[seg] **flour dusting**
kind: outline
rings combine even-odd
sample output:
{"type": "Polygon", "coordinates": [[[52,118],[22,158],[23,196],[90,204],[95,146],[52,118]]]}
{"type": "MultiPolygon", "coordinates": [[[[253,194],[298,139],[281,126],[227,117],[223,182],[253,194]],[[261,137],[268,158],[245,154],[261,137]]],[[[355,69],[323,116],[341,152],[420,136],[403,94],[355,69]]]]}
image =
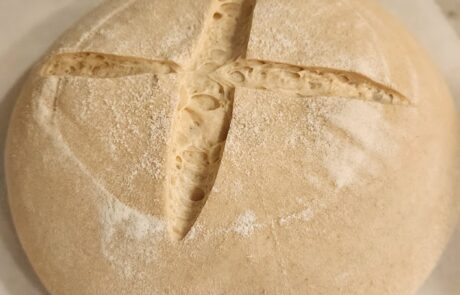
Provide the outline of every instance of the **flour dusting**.
{"type": "Polygon", "coordinates": [[[280,218],[279,223],[279,224],[283,226],[288,225],[294,222],[295,221],[309,221],[314,215],[313,211],[311,209],[307,208],[299,212],[283,217],[280,218]]]}
{"type": "Polygon", "coordinates": [[[146,263],[151,263],[154,259],[158,257],[156,251],[156,244],[162,240],[167,239],[166,232],[166,221],[160,219],[156,217],[143,214],[134,209],[130,208],[114,198],[106,199],[101,209],[100,215],[101,231],[101,251],[105,258],[116,267],[117,271],[124,276],[128,278],[137,277],[144,272],[140,266],[146,263]]]}
{"type": "Polygon", "coordinates": [[[256,221],[256,216],[253,212],[249,210],[239,216],[236,221],[234,225],[231,229],[234,232],[242,236],[247,237],[251,235],[255,230],[261,226],[261,225],[257,224],[256,221]]]}

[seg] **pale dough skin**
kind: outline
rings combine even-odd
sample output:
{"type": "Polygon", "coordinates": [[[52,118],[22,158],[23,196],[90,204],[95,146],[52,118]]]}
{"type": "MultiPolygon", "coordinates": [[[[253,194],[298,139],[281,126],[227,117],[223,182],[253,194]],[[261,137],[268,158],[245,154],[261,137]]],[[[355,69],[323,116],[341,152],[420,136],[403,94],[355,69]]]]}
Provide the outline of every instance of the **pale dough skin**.
{"type": "MultiPolygon", "coordinates": [[[[164,226],[163,195],[165,157],[172,114],[178,97],[178,77],[174,75],[144,75],[107,79],[39,77],[39,66],[32,72],[13,114],[8,137],[6,157],[7,183],[13,217],[22,244],[37,273],[51,294],[400,294],[413,294],[432,269],[448,239],[458,214],[458,116],[445,84],[424,53],[405,31],[371,1],[259,0],[255,9],[246,57],[306,66],[326,67],[357,72],[404,94],[411,102],[411,106],[396,106],[334,97],[301,98],[286,94],[241,88],[236,88],[232,123],[214,188],[195,225],[195,233],[181,242],[171,242],[164,226]],[[132,220],[129,214],[113,230],[107,243],[107,222],[116,219],[112,213],[121,208],[145,215],[150,227],[134,234],[129,232],[132,220]],[[252,227],[241,221],[240,216],[250,216],[252,227]]],[[[175,61],[186,65],[202,27],[202,22],[209,0],[109,1],[83,20],[58,41],[51,53],[89,51],[175,61]]]]}

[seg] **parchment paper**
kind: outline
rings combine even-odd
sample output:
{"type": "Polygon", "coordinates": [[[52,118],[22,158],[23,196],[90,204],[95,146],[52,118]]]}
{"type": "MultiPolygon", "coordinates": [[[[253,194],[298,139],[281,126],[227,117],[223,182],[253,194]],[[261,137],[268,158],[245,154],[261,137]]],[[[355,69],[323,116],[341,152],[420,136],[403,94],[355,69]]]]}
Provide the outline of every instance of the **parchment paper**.
{"type": "MultiPolygon", "coordinates": [[[[2,156],[8,120],[27,70],[47,49],[54,40],[75,21],[98,4],[102,0],[0,0],[0,152],[2,156]]],[[[429,52],[444,74],[460,106],[460,40],[449,25],[436,4],[431,0],[378,0],[412,31],[429,52]]],[[[0,295],[42,295],[46,293],[33,272],[22,251],[15,235],[7,205],[4,181],[3,155],[0,159],[0,295]]],[[[460,295],[460,229],[459,227],[438,266],[431,276],[417,295],[460,295]]]]}

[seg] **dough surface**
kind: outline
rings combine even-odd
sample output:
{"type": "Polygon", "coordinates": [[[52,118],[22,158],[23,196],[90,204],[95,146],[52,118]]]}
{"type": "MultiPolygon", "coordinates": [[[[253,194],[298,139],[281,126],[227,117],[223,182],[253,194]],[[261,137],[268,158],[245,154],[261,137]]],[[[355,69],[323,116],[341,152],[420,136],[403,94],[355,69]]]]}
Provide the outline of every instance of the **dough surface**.
{"type": "MultiPolygon", "coordinates": [[[[290,1],[258,0],[255,8],[245,58],[308,67],[327,68],[362,75],[403,95],[410,101],[409,105],[385,104],[337,96],[303,97],[284,92],[235,87],[232,119],[218,174],[208,200],[192,229],[182,242],[174,242],[168,237],[163,197],[166,174],[166,158],[173,114],[178,102],[180,74],[157,75],[151,74],[100,79],[85,77],[44,77],[39,74],[42,63],[33,70],[15,109],[9,131],[6,156],[7,181],[13,218],[22,244],[40,278],[52,294],[385,294],[413,294],[432,269],[448,239],[458,213],[458,120],[452,99],[442,79],[423,51],[399,25],[373,2],[357,0],[290,1]]],[[[209,0],[113,0],[106,3],[82,20],[56,43],[48,56],[66,52],[98,52],[156,60],[168,60],[187,66],[203,27],[203,20],[210,5],[209,0]]]]}

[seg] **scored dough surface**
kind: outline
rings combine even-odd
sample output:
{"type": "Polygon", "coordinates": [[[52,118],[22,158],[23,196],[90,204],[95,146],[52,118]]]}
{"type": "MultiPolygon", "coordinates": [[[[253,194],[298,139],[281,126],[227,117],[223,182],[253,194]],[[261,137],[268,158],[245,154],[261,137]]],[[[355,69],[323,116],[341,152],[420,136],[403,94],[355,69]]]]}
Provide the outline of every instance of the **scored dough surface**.
{"type": "MultiPolygon", "coordinates": [[[[237,291],[242,294],[411,294],[429,273],[446,242],[456,215],[454,161],[458,151],[456,114],[446,87],[423,53],[407,34],[370,1],[286,1],[260,0],[255,7],[246,57],[308,67],[321,67],[358,73],[402,94],[410,100],[411,105],[390,105],[337,97],[301,97],[287,93],[235,87],[232,119],[220,167],[211,195],[192,230],[182,243],[171,242],[167,234],[163,195],[166,172],[166,157],[173,113],[178,101],[180,76],[147,74],[104,79],[81,77],[40,77],[37,72],[32,74],[17,105],[9,132],[7,159],[8,187],[13,215],[22,243],[38,274],[52,294],[230,294],[237,291]]],[[[50,56],[61,52],[100,52],[187,64],[201,32],[210,1],[139,1],[110,1],[85,19],[58,42],[50,56]]]]}

